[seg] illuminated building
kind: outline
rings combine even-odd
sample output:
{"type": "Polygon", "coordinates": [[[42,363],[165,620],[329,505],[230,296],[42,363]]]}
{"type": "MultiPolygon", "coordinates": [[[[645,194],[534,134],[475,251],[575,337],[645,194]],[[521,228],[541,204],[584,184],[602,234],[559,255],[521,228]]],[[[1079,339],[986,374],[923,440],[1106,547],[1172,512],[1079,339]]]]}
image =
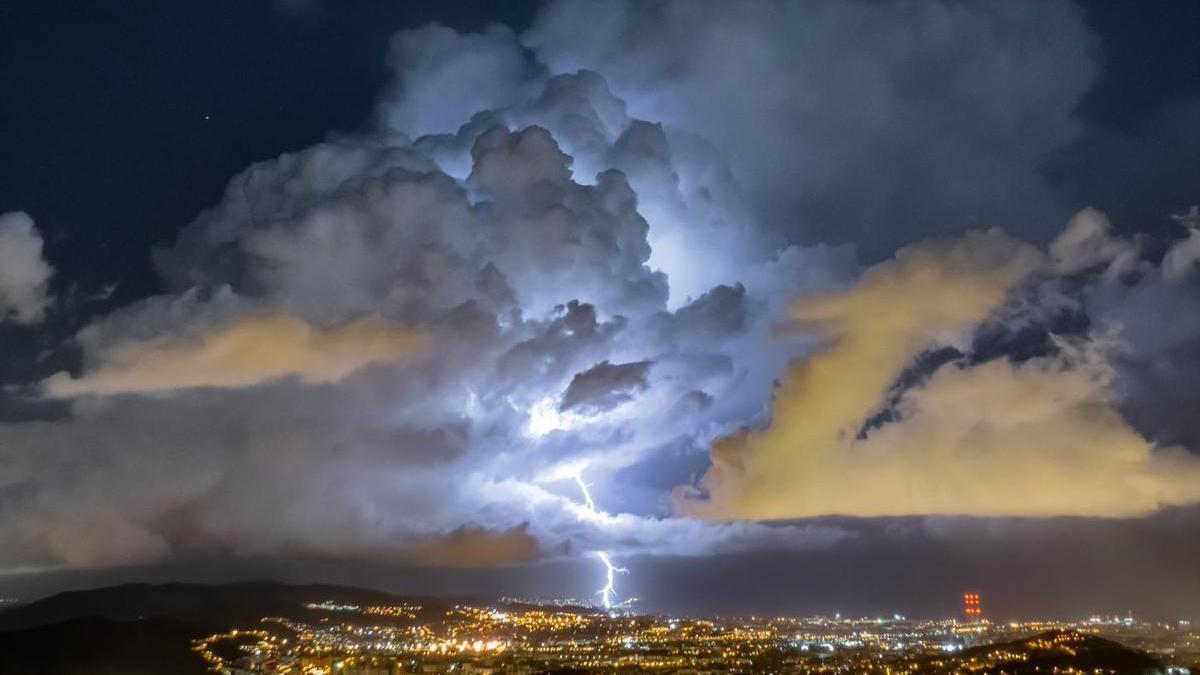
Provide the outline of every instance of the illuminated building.
{"type": "Polygon", "coordinates": [[[980,602],[980,595],[976,593],[965,593],[963,596],[963,609],[965,617],[971,621],[978,621],[982,616],[982,612],[980,602]]]}

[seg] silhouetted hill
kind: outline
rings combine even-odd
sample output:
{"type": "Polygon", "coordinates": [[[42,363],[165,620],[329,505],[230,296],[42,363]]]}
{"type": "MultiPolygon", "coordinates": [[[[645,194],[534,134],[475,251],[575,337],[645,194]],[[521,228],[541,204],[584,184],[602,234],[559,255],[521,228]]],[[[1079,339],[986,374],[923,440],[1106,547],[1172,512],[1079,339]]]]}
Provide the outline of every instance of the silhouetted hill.
{"type": "Polygon", "coordinates": [[[190,641],[211,631],[197,624],[162,618],[124,622],[95,617],[87,617],[30,629],[0,633],[0,675],[200,675],[207,672],[204,662],[190,648],[190,641]]]}
{"type": "Polygon", "coordinates": [[[219,585],[171,583],[165,584],[131,584],[91,590],[66,592],[0,612],[0,631],[27,628],[85,617],[101,617],[118,621],[131,621],[144,618],[161,617],[224,627],[255,624],[263,616],[311,617],[313,613],[303,608],[305,604],[329,600],[343,604],[373,605],[397,603],[403,599],[381,591],[333,585],[295,585],[269,581],[256,581],[219,585]]]}
{"type": "MultiPolygon", "coordinates": [[[[380,591],[333,585],[292,585],[267,580],[219,585],[173,583],[163,584],[131,584],[91,590],[64,592],[32,603],[0,611],[0,675],[142,675],[206,673],[201,659],[190,649],[192,639],[233,628],[257,625],[263,616],[283,616],[315,623],[329,616],[328,611],[308,609],[306,604],[330,601],[336,604],[367,606],[413,601],[380,591]]],[[[433,613],[443,612],[446,602],[423,598],[419,602],[433,613]]],[[[339,618],[354,620],[352,615],[339,618]]]]}
{"type": "Polygon", "coordinates": [[[1114,641],[1070,630],[1056,631],[1045,632],[1024,639],[969,648],[949,657],[942,657],[928,661],[922,671],[931,673],[956,672],[969,662],[991,664],[985,668],[970,668],[974,673],[1005,673],[1009,675],[1041,674],[1057,672],[1101,672],[1114,675],[1144,675],[1165,673],[1164,664],[1145,652],[1127,647],[1114,641]]]}

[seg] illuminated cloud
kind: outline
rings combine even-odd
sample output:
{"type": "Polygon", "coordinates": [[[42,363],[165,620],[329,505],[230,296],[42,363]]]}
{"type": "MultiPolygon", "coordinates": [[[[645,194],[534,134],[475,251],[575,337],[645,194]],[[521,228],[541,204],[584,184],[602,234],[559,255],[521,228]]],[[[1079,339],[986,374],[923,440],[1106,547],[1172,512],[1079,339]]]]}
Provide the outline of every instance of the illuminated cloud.
{"type": "MultiPolygon", "coordinates": [[[[769,427],[721,439],[712,449],[713,466],[698,484],[703,491],[680,490],[678,505],[685,513],[719,519],[780,519],[832,514],[863,516],[934,514],[985,516],[1134,516],[1200,500],[1200,460],[1177,449],[1157,449],[1126,422],[1116,408],[1105,340],[1098,336],[1079,344],[1060,339],[1055,354],[1015,363],[1003,357],[980,363],[953,361],[936,368],[926,380],[902,391],[882,425],[868,425],[908,366],[923,352],[949,344],[966,350],[970,333],[1038,263],[1038,254],[1027,246],[989,232],[949,244],[925,244],[901,250],[895,260],[870,269],[855,287],[843,293],[800,301],[792,316],[799,325],[826,334],[827,347],[793,365],[777,394],[769,427]]],[[[1111,247],[1110,254],[1096,264],[1124,254],[1120,247],[1111,247]]]]}
{"type": "Polygon", "coordinates": [[[538,75],[537,69],[527,60],[512,29],[499,25],[491,25],[482,33],[466,34],[438,25],[429,25],[422,28],[401,32],[392,41],[390,59],[395,66],[397,79],[380,112],[386,123],[412,138],[430,134],[451,133],[468,120],[457,117],[520,103],[533,93],[531,85],[538,75]]]}
{"type": "Polygon", "coordinates": [[[1070,219],[1066,228],[1049,246],[1049,252],[1054,271],[1059,274],[1076,274],[1092,268],[1102,268],[1105,276],[1112,279],[1129,270],[1138,263],[1138,247],[1133,242],[1114,237],[1111,224],[1105,214],[1093,208],[1085,208],[1070,219]]]}
{"type": "MultiPolygon", "coordinates": [[[[1050,188],[1038,168],[1083,132],[1076,105],[1102,71],[1099,53],[1082,9],[1071,2],[1024,0],[999,4],[874,2],[867,0],[776,1],[669,0],[648,3],[635,0],[564,0],[548,3],[522,40],[554,73],[588,69],[601,73],[632,116],[661,123],[671,132],[696,134],[725,157],[763,227],[809,242],[854,242],[870,262],[892,255],[897,246],[974,227],[1001,226],[1022,237],[1050,234],[1070,215],[1070,207],[1050,188]]],[[[696,250],[690,239],[672,241],[684,256],[696,250]]],[[[697,162],[681,162],[694,172],[697,162]]]]}
{"type": "Polygon", "coordinates": [[[537,539],[529,534],[525,524],[498,532],[476,527],[461,527],[443,535],[421,538],[404,543],[402,559],[427,565],[458,567],[491,567],[532,562],[543,556],[537,539]]]}
{"type": "Polygon", "coordinates": [[[160,339],[124,343],[94,357],[100,364],[78,379],[61,372],[43,382],[47,396],[58,397],[136,393],[158,393],[201,387],[230,388],[247,387],[292,375],[309,384],[335,382],[368,365],[395,362],[418,353],[424,342],[421,335],[375,318],[366,318],[323,330],[293,316],[279,314],[243,318],[195,338],[182,340],[160,339]]]}
{"type": "Polygon", "coordinates": [[[0,321],[8,319],[23,324],[34,324],[41,320],[50,301],[48,294],[48,283],[53,271],[43,257],[43,242],[31,218],[23,212],[0,213],[0,321]]]}
{"type": "Polygon", "coordinates": [[[634,143],[597,75],[556,79],[519,111],[524,123],[487,115],[452,138],[337,140],[256,164],[232,179],[221,201],[201,214],[156,261],[172,292],[138,301],[95,320],[75,335],[83,363],[75,378],[62,372],[41,383],[44,395],[69,399],[65,418],[0,427],[0,491],[29,496],[0,514],[0,566],[96,567],[147,563],[218,551],[244,557],[308,556],[403,561],[442,566],[506,565],[609,554],[704,555],[712,552],[826,546],[844,536],[834,527],[717,523],[664,516],[665,493],[692,470],[653,463],[664,449],[700,460],[709,441],[760,411],[779,368],[799,347],[774,341],[768,297],[823,285],[855,268],[848,253],[794,247],[747,270],[747,286],[733,282],[668,304],[668,276],[650,265],[650,224],[639,209],[644,196],[607,158],[622,136],[621,162],[659,157],[654,133],[634,143]],[[585,465],[601,515],[582,513],[571,475],[585,465]],[[581,118],[619,126],[596,136],[569,121],[581,118]],[[89,468],[72,471],[78,448],[88,448],[89,468]],[[647,483],[631,489],[622,473],[645,475],[647,483]],[[566,149],[595,141],[580,161],[566,149]]]}
{"type": "Polygon", "coordinates": [[[1174,245],[1167,252],[1162,262],[1162,273],[1165,279],[1176,281],[1189,278],[1197,270],[1197,266],[1200,261],[1200,208],[1193,206],[1188,213],[1173,217],[1186,228],[1186,237],[1174,245]]]}

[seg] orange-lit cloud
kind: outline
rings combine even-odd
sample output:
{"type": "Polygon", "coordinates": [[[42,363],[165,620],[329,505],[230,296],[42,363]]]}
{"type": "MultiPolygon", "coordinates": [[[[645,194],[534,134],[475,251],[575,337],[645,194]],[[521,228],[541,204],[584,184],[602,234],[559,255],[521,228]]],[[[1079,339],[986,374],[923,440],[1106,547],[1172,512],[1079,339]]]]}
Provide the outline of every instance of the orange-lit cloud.
{"type": "Polygon", "coordinates": [[[719,440],[712,452],[713,466],[700,482],[709,499],[682,490],[678,503],[685,513],[715,519],[780,519],[831,514],[870,516],[917,514],[1133,516],[1168,505],[1200,501],[1200,461],[1185,454],[1156,449],[1129,426],[1112,405],[1111,374],[1099,342],[1060,345],[1059,354],[1014,364],[1003,358],[972,367],[949,364],[938,368],[925,383],[907,390],[895,405],[896,420],[862,434],[863,423],[883,405],[890,386],[921,351],[960,338],[999,305],[1008,290],[1039,263],[1037,251],[996,234],[970,235],[960,243],[910,247],[867,273],[857,288],[804,302],[794,311],[796,320],[828,333],[827,349],[793,366],[779,390],[770,427],[719,440]]]}
{"type": "Polygon", "coordinates": [[[368,365],[403,360],[419,351],[424,341],[421,335],[375,318],[366,318],[328,329],[319,328],[286,313],[243,319],[197,338],[184,341],[164,339],[124,343],[99,356],[100,365],[78,379],[61,372],[43,381],[45,394],[52,397],[164,392],[201,387],[241,388],[293,375],[308,383],[334,382],[368,365]]]}
{"type": "Polygon", "coordinates": [[[469,568],[511,565],[534,561],[542,554],[537,539],[529,534],[527,524],[500,531],[494,531],[478,527],[464,526],[443,535],[421,537],[407,543],[401,559],[425,565],[469,568]]]}

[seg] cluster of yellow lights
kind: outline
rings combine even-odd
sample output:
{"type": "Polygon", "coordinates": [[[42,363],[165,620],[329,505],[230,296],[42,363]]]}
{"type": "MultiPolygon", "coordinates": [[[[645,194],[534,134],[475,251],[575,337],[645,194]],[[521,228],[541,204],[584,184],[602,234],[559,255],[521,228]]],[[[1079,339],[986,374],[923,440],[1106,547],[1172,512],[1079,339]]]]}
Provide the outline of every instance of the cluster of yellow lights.
{"type": "Polygon", "coordinates": [[[363,612],[369,615],[389,617],[393,618],[416,619],[418,613],[423,607],[419,605],[401,604],[400,605],[380,606],[370,606],[365,608],[363,612]]]}
{"type": "MultiPolygon", "coordinates": [[[[482,672],[504,672],[511,667],[536,670],[557,667],[607,671],[626,669],[642,671],[685,669],[713,672],[754,671],[912,675],[924,672],[993,673],[1004,664],[1026,662],[1040,654],[1075,656],[1088,636],[1079,634],[1080,625],[1057,622],[1016,622],[1003,624],[867,619],[802,619],[790,617],[705,620],[671,619],[540,608],[499,608],[463,605],[421,615],[425,620],[414,624],[408,615],[422,610],[418,605],[362,607],[356,613],[338,609],[345,621],[323,618],[314,625],[287,618],[263,619],[271,630],[233,631],[209,636],[192,644],[214,672],[228,672],[235,668],[258,675],[341,675],[392,671],[399,663],[407,671],[432,668],[444,673],[471,664],[482,672]],[[1051,630],[1062,632],[1010,643],[1014,639],[1051,630]],[[965,645],[990,643],[995,647],[962,651],[965,645]]],[[[1087,626],[1089,635],[1099,629],[1087,626]]]]}

